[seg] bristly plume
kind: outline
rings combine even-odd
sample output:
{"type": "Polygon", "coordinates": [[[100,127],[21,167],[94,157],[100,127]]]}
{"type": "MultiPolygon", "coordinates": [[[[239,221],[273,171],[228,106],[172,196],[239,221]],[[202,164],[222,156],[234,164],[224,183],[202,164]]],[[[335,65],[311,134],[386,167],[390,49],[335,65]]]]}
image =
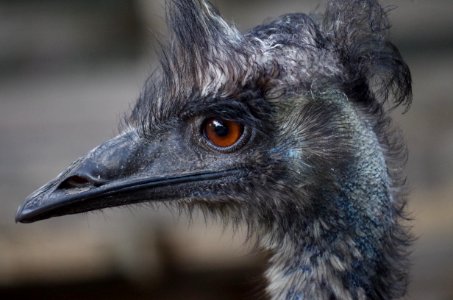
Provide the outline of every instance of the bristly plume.
{"type": "Polygon", "coordinates": [[[149,78],[136,108],[132,114],[132,118],[147,126],[161,123],[171,115],[175,115],[175,108],[184,111],[188,102],[192,99],[208,97],[215,98],[226,98],[232,94],[242,90],[242,86],[249,82],[247,76],[258,76],[255,72],[247,71],[249,53],[253,50],[246,45],[242,34],[232,26],[228,25],[220,16],[217,10],[207,2],[200,0],[172,0],[167,3],[167,22],[171,32],[170,42],[162,47],[160,56],[161,64],[161,70],[149,78]]]}
{"type": "MultiPolygon", "coordinates": [[[[172,31],[171,44],[164,55],[162,62],[163,68],[169,68],[170,76],[166,76],[165,80],[170,80],[168,84],[185,88],[191,87],[199,89],[202,95],[206,95],[209,91],[215,91],[219,85],[234,78],[235,73],[231,74],[227,71],[234,71],[229,64],[230,59],[237,60],[237,55],[248,50],[241,45],[242,36],[237,30],[226,23],[220,16],[216,9],[206,2],[198,0],[194,1],[186,0],[178,1],[172,0],[168,7],[168,22],[172,31]],[[189,85],[184,84],[188,81],[189,85]]],[[[190,97],[192,91],[187,91],[190,97]]]]}
{"type": "Polygon", "coordinates": [[[209,96],[215,98],[227,98],[244,91],[244,87],[255,88],[271,97],[282,94],[295,94],[325,91],[327,86],[343,90],[352,101],[360,102],[370,107],[370,111],[379,111],[382,104],[391,98],[396,106],[403,104],[409,105],[411,100],[411,75],[397,48],[387,40],[389,25],[385,10],[374,0],[329,1],[324,15],[287,14],[270,23],[255,27],[249,32],[242,34],[234,27],[225,22],[214,7],[202,0],[171,0],[167,6],[167,19],[171,34],[170,42],[161,50],[161,70],[150,77],[136,107],[133,112],[131,120],[146,126],[159,123],[173,113],[176,106],[183,111],[189,99],[209,96]]]}
{"type": "Polygon", "coordinates": [[[354,100],[359,101],[375,99],[382,103],[391,98],[397,106],[401,104],[409,105],[411,101],[411,75],[408,67],[401,56],[398,50],[388,39],[389,24],[386,12],[376,0],[355,0],[345,1],[329,0],[321,28],[332,45],[339,58],[341,63],[344,67],[344,84],[354,100]],[[371,97],[365,97],[369,92],[371,97]]]}

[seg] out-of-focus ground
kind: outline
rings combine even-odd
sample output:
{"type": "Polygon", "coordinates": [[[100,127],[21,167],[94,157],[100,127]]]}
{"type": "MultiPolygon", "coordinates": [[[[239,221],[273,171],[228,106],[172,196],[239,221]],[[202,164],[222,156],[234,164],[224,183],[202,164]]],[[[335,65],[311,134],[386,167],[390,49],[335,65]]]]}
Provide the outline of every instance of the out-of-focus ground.
{"type": "MultiPolygon", "coordinates": [[[[165,37],[163,1],[40,1],[0,1],[0,299],[40,299],[254,299],[259,292],[261,271],[266,267],[263,255],[247,254],[241,230],[233,237],[230,229],[214,222],[205,227],[203,218],[195,218],[187,229],[188,220],[175,221],[179,217],[164,209],[157,211],[146,206],[57,218],[29,225],[14,224],[15,210],[26,195],[53,177],[73,160],[104,140],[116,135],[116,125],[138,96],[146,76],[155,64],[152,49],[156,48],[156,36],[165,37]]],[[[411,192],[409,208],[413,217],[413,231],[418,238],[413,248],[412,282],[408,299],[453,299],[453,31],[453,4],[452,0],[420,1],[385,1],[398,7],[390,13],[393,26],[392,36],[412,69],[414,82],[414,102],[408,114],[395,113],[395,117],[404,131],[410,151],[408,174],[411,192]]],[[[311,11],[317,7],[317,1],[235,1],[217,0],[217,4],[225,16],[243,30],[284,12],[311,11]]]]}

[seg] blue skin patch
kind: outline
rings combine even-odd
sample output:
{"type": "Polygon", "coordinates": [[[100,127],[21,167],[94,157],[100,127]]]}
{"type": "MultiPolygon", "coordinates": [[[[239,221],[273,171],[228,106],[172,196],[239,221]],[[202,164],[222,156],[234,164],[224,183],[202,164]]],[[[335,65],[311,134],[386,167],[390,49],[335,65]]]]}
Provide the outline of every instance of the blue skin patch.
{"type": "MultiPolygon", "coordinates": [[[[286,153],[285,157],[287,157],[293,159],[300,159],[302,156],[301,150],[297,149],[289,149],[286,153]]],[[[278,154],[282,153],[282,149],[278,147],[277,147],[270,149],[269,153],[270,152],[272,154],[278,154]]]]}
{"type": "Polygon", "coordinates": [[[294,159],[300,159],[301,157],[301,152],[300,150],[290,149],[287,153],[287,157],[294,159]]]}
{"type": "Polygon", "coordinates": [[[370,222],[368,218],[364,218],[354,205],[353,206],[346,194],[342,193],[338,197],[333,200],[340,211],[344,212],[346,221],[349,226],[366,234],[363,236],[357,236],[354,240],[356,247],[363,256],[363,259],[352,259],[352,267],[355,272],[348,273],[344,279],[346,280],[348,286],[363,288],[367,294],[371,291],[371,283],[367,280],[369,273],[369,269],[374,270],[378,262],[378,252],[377,246],[374,241],[374,237],[370,237],[367,233],[373,232],[375,224],[370,222]]]}

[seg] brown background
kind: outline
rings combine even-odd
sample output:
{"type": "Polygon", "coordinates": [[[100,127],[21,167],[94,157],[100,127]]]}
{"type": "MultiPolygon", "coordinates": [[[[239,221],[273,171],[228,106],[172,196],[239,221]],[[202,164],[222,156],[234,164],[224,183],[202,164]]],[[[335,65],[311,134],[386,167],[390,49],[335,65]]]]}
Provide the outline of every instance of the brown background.
{"type": "MultiPolygon", "coordinates": [[[[137,97],[146,76],[155,64],[153,52],[157,39],[165,36],[163,1],[142,0],[138,1],[62,1],[2,0],[0,4],[0,286],[0,299],[36,298],[41,299],[253,299],[260,287],[260,274],[265,265],[262,254],[248,254],[241,230],[233,237],[230,227],[223,231],[222,225],[196,217],[189,228],[186,219],[163,209],[156,211],[145,206],[92,213],[55,219],[29,225],[15,224],[13,220],[16,209],[26,195],[53,177],[74,159],[104,140],[116,135],[116,125],[137,97]]],[[[390,14],[393,25],[392,36],[412,69],[414,81],[414,100],[411,110],[405,115],[396,112],[395,117],[405,133],[410,150],[408,173],[411,192],[410,210],[414,219],[413,230],[418,239],[413,248],[412,282],[408,299],[453,299],[453,70],[453,2],[449,0],[394,1],[384,2],[396,8],[390,14]]],[[[226,18],[244,30],[267,19],[288,12],[315,10],[318,1],[238,1],[216,0],[226,18]]]]}

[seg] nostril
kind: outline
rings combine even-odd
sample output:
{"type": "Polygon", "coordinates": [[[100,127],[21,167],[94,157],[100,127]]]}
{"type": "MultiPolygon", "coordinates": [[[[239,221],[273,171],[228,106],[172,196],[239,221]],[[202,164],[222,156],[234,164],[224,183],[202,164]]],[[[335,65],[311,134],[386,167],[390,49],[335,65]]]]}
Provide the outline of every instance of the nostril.
{"type": "Polygon", "coordinates": [[[80,176],[74,175],[76,176],[72,176],[64,180],[59,186],[59,188],[64,189],[78,188],[85,187],[89,185],[90,185],[90,181],[86,178],[80,176]]]}
{"type": "Polygon", "coordinates": [[[78,175],[74,175],[69,177],[62,182],[60,184],[58,188],[61,189],[67,189],[82,188],[93,187],[102,185],[101,183],[86,177],[83,177],[78,175]]]}

